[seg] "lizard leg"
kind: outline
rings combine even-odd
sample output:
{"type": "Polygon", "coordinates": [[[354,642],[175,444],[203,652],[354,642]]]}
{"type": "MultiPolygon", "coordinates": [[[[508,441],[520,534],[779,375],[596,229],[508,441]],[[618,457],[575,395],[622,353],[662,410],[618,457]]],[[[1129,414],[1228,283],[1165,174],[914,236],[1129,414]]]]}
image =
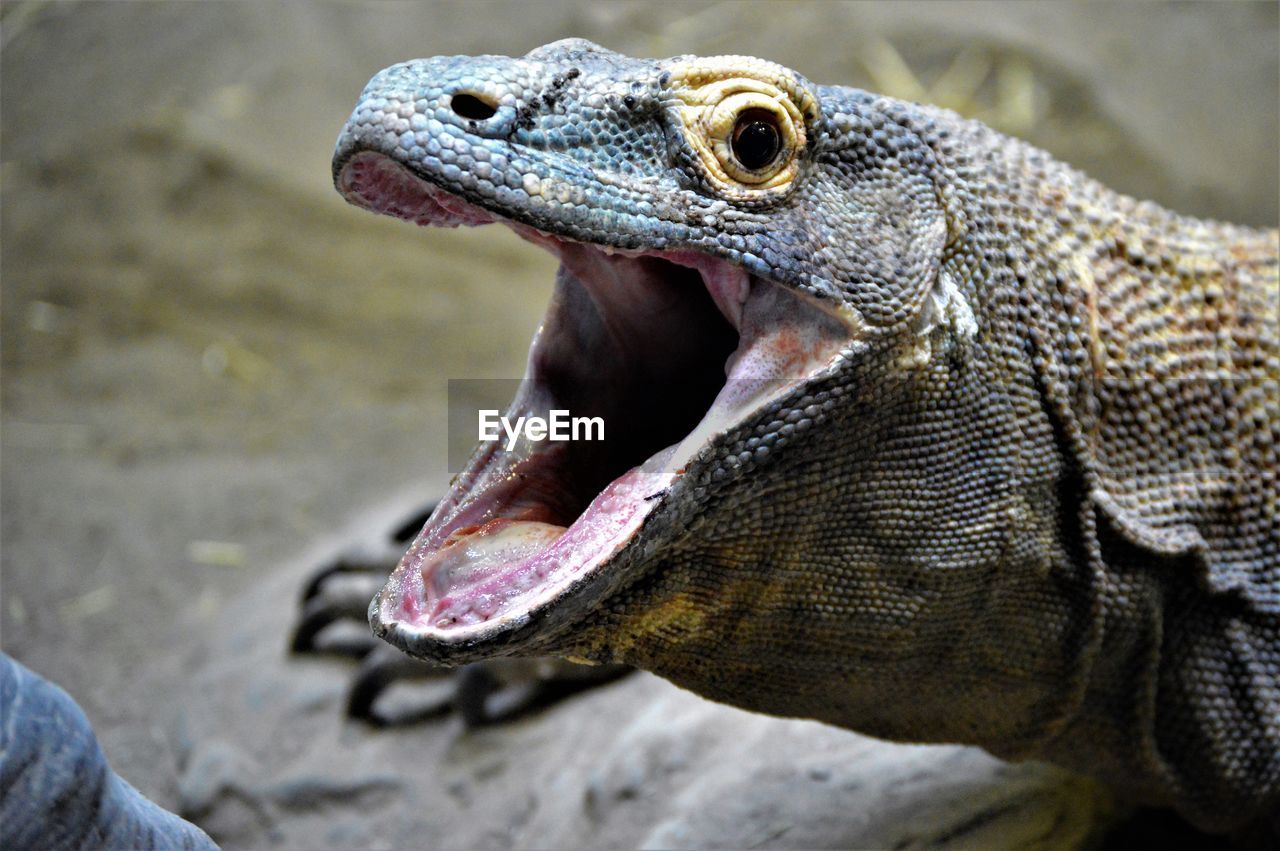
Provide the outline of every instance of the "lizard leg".
{"type": "Polygon", "coordinates": [[[595,685],[610,682],[631,670],[621,665],[588,666],[552,658],[496,659],[452,669],[419,661],[373,638],[366,630],[369,601],[382,585],[409,543],[436,507],[431,503],[373,545],[352,549],[313,572],[303,584],[299,620],[289,646],[295,654],[336,654],[361,660],[349,690],[345,712],[350,717],[380,727],[415,723],[457,712],[469,727],[506,722],[551,705],[595,685]],[[412,696],[389,694],[397,684],[408,686],[412,696]]]}
{"type": "Polygon", "coordinates": [[[315,570],[304,583],[300,601],[301,615],[290,642],[292,653],[334,653],[360,658],[366,656],[378,644],[371,635],[355,637],[348,633],[339,640],[323,635],[330,625],[342,622],[363,623],[367,617],[368,603],[397,563],[408,543],[435,510],[437,502],[433,501],[415,512],[375,543],[353,548],[315,570]]]}

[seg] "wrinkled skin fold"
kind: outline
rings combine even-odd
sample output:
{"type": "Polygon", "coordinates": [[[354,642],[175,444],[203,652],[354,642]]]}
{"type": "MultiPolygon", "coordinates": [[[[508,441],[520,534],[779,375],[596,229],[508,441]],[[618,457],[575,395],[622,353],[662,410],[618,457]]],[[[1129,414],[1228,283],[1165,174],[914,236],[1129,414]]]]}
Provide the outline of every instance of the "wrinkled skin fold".
{"type": "Polygon", "coordinates": [[[646,421],[603,449],[480,448],[370,609],[375,632],[411,653],[449,665],[496,655],[549,654],[642,666],[710,698],[769,713],[814,718],[890,739],[977,744],[1005,758],[1041,758],[1100,777],[1147,801],[1173,804],[1208,829],[1231,829],[1274,810],[1280,790],[1280,525],[1277,510],[1280,383],[1276,233],[1194,220],[1118,195],[1039,151],[946,111],[809,82],[790,70],[748,57],[635,60],[571,39],[516,57],[442,57],[393,65],[371,80],[337,143],[334,183],[350,202],[425,225],[506,224],[561,258],[559,282],[512,413],[563,404],[646,421]],[[743,133],[777,143],[743,147],[743,133]]]}

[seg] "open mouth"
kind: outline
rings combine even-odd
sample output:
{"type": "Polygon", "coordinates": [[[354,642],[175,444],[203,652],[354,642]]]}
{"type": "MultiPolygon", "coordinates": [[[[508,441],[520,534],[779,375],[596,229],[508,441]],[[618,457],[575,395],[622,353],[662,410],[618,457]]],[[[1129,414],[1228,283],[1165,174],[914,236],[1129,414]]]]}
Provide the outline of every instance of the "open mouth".
{"type": "MultiPolygon", "coordinates": [[[[443,645],[473,645],[522,624],[594,576],[633,540],[651,513],[682,486],[699,457],[745,423],[768,418],[770,405],[835,366],[853,336],[847,324],[806,297],[696,250],[622,251],[568,239],[501,217],[443,190],[385,154],[364,149],[341,163],[337,188],[352,204],[427,226],[468,226],[500,222],[557,255],[562,264],[546,317],[531,346],[525,378],[504,417],[548,420],[556,410],[602,421],[605,440],[538,441],[523,437],[481,443],[372,606],[369,614],[376,633],[411,653],[446,661],[443,645]]],[[[762,464],[817,412],[797,411],[789,422],[759,438],[743,435],[730,464],[762,464]]]]}

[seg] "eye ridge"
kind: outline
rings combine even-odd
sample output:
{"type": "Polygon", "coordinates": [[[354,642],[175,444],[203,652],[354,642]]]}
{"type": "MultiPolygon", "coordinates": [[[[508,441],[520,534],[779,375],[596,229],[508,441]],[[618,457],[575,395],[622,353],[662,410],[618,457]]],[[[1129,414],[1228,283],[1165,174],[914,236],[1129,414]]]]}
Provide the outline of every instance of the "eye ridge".
{"type": "Polygon", "coordinates": [[[776,160],[782,147],[782,139],[777,116],[770,110],[759,108],[751,108],[743,111],[738,117],[731,136],[731,145],[734,156],[745,169],[758,172],[776,160]]]}

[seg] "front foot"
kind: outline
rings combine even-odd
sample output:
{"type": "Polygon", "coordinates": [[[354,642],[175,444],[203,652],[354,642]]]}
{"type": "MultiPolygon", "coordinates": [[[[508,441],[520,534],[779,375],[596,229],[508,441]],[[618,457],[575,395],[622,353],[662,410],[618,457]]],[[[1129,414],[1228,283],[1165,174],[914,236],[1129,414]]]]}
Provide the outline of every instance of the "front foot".
{"type": "Polygon", "coordinates": [[[315,571],[304,584],[300,604],[300,618],[290,642],[291,653],[337,655],[361,660],[347,697],[346,715],[375,726],[395,726],[424,721],[456,712],[468,727],[506,722],[551,705],[595,685],[609,682],[632,670],[622,665],[586,666],[554,658],[493,659],[452,670],[417,660],[374,638],[367,625],[368,604],[394,568],[405,549],[436,507],[432,502],[374,544],[349,551],[315,571]]]}
{"type": "Polygon", "coordinates": [[[468,728],[510,721],[554,704],[584,690],[616,679],[632,670],[622,665],[588,666],[548,657],[524,659],[493,659],[456,668],[445,668],[415,659],[389,646],[380,646],[363,659],[354,678],[346,709],[348,716],[376,726],[400,726],[457,712],[468,728]],[[416,692],[416,696],[395,696],[396,691],[416,692]]]}

